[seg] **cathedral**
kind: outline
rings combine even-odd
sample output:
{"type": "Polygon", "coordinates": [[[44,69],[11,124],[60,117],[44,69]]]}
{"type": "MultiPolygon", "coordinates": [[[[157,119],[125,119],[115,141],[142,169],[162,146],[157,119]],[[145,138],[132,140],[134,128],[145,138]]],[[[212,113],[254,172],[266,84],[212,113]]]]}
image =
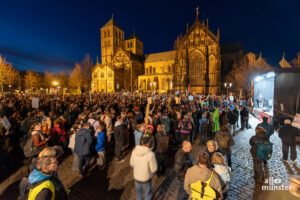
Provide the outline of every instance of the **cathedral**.
{"type": "Polygon", "coordinates": [[[179,91],[183,92],[188,89],[192,92],[204,94],[220,92],[221,71],[221,60],[219,40],[219,30],[216,36],[208,27],[208,22],[200,21],[198,9],[197,7],[195,21],[191,27],[187,27],[184,37],[177,37],[175,49],[171,51],[143,55],[143,43],[133,32],[125,41],[123,32],[112,17],[101,29],[101,65],[98,60],[92,71],[92,91],[105,92],[116,92],[121,90],[151,92],[155,91],[160,92],[179,91]]]}

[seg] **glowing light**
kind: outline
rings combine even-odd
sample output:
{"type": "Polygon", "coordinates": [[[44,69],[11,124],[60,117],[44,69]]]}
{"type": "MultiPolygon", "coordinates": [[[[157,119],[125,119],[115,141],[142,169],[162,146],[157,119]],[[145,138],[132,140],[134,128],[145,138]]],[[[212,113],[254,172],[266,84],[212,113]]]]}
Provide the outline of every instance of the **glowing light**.
{"type": "Polygon", "coordinates": [[[270,72],[268,73],[267,73],[266,77],[267,75],[267,78],[275,77],[275,73],[274,72],[270,72]]]}
{"type": "Polygon", "coordinates": [[[256,83],[257,82],[261,80],[265,78],[262,76],[257,76],[255,79],[256,83]]]}
{"type": "Polygon", "coordinates": [[[52,85],[53,84],[55,86],[57,86],[59,83],[57,81],[53,81],[52,85]]]}

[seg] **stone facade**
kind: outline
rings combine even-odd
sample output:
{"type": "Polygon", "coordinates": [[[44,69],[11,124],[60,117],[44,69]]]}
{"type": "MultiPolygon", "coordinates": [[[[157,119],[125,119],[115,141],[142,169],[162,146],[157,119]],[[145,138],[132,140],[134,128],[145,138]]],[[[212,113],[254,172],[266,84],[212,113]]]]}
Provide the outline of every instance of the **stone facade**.
{"type": "Polygon", "coordinates": [[[118,25],[112,17],[100,30],[101,34],[101,65],[97,59],[97,63],[94,67],[92,71],[92,81],[91,88],[92,92],[114,92],[122,90],[127,90],[132,91],[137,90],[138,86],[137,82],[138,76],[144,73],[143,59],[143,43],[137,37],[134,33],[125,40],[124,37],[124,32],[118,25]]]}
{"type": "MultiPolygon", "coordinates": [[[[215,92],[220,93],[221,71],[221,60],[219,40],[219,31],[216,35],[209,30],[208,23],[200,22],[198,16],[199,14],[197,9],[196,19],[192,26],[188,28],[184,36],[176,39],[176,48],[172,51],[143,55],[143,42],[133,33],[128,39],[124,40],[124,31],[121,30],[112,17],[101,29],[101,57],[102,65],[97,64],[93,70],[92,91],[102,91],[103,86],[99,87],[95,87],[96,83],[103,82],[95,73],[103,72],[108,73],[103,69],[108,69],[112,70],[112,77],[108,82],[106,79],[105,83],[112,81],[112,90],[107,89],[104,91],[115,91],[123,89],[133,91],[138,90],[146,92],[153,92],[151,91],[163,92],[179,90],[183,93],[189,87],[191,92],[206,94],[215,92]]],[[[103,77],[110,77],[105,75],[103,77]]]]}

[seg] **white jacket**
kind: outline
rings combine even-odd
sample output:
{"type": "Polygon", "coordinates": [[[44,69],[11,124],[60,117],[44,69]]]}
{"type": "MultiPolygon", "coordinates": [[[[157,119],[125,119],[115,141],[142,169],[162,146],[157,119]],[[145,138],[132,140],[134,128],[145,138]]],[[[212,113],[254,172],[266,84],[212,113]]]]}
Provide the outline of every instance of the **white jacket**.
{"type": "Polygon", "coordinates": [[[134,149],[131,156],[130,163],[130,164],[133,168],[133,176],[135,180],[141,182],[145,182],[149,181],[152,177],[153,173],[157,172],[157,164],[156,160],[155,155],[148,147],[141,145],[137,145],[134,149]]]}

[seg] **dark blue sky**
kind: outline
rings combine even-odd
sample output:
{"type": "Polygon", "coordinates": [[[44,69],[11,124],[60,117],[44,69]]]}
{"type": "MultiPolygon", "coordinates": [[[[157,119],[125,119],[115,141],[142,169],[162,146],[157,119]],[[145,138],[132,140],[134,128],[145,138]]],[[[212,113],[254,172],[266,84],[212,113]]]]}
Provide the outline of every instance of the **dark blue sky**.
{"type": "Polygon", "coordinates": [[[19,70],[26,70],[33,69],[39,71],[50,71],[57,72],[61,70],[74,68],[74,62],[79,62],[83,59],[85,54],[89,53],[93,60],[96,61],[96,56],[100,55],[100,28],[110,19],[112,14],[127,36],[134,30],[138,36],[144,43],[144,54],[163,51],[172,49],[174,41],[179,34],[186,31],[186,23],[193,24],[195,17],[195,8],[199,6],[200,19],[208,17],[211,30],[216,33],[217,28],[220,28],[221,43],[236,41],[242,42],[247,50],[257,53],[262,52],[263,56],[270,64],[275,65],[281,59],[283,50],[288,61],[296,57],[296,53],[300,50],[300,1],[296,0],[187,0],[141,0],[137,1],[125,0],[116,1],[112,0],[59,0],[55,1],[43,0],[11,0],[0,2],[0,53],[19,70]]]}

